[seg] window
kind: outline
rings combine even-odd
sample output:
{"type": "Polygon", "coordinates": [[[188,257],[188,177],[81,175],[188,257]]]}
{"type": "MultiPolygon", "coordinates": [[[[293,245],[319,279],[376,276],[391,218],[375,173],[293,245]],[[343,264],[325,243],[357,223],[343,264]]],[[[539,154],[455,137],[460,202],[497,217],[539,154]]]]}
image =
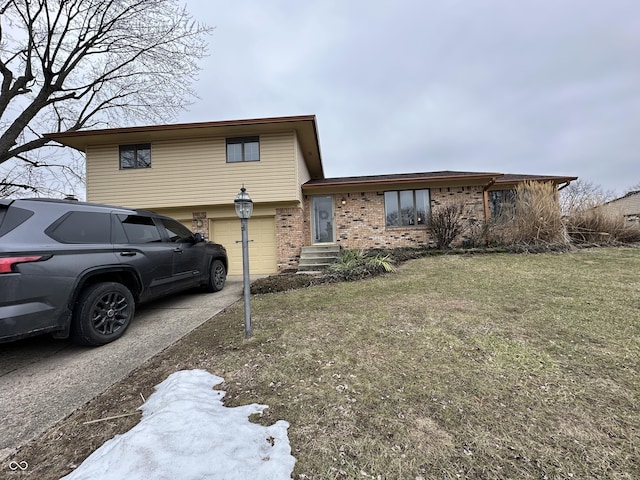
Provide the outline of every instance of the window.
{"type": "Polygon", "coordinates": [[[227,163],[231,163],[255,161],[260,161],[260,147],[258,135],[253,137],[247,137],[229,138],[226,140],[227,156],[227,163]]]}
{"type": "Polygon", "coordinates": [[[386,226],[390,227],[399,226],[426,225],[426,217],[430,210],[430,201],[428,188],[422,190],[388,191],[384,193],[385,203],[386,226]]]}
{"type": "Polygon", "coordinates": [[[489,200],[490,218],[496,218],[502,215],[510,215],[512,210],[515,206],[515,198],[516,194],[515,190],[497,190],[493,191],[489,191],[489,200]]]}
{"type": "Polygon", "coordinates": [[[33,211],[12,206],[11,208],[1,205],[0,206],[0,237],[8,233],[31,217],[34,213],[33,211]]]}
{"type": "Polygon", "coordinates": [[[73,211],[68,213],[52,224],[45,232],[50,237],[62,243],[72,243],[107,244],[111,243],[111,214],[105,213],[73,211]]]}
{"type": "Polygon", "coordinates": [[[138,215],[117,215],[124,229],[128,242],[134,244],[139,244],[161,242],[160,233],[152,218],[138,215]]]}
{"type": "Polygon", "coordinates": [[[185,226],[179,222],[175,220],[171,219],[165,219],[160,219],[163,226],[170,241],[176,243],[181,243],[192,242],[194,237],[192,232],[185,226]]]}
{"type": "Polygon", "coordinates": [[[120,169],[151,168],[151,149],[150,144],[137,144],[135,145],[122,145],[119,147],[120,169]]]}

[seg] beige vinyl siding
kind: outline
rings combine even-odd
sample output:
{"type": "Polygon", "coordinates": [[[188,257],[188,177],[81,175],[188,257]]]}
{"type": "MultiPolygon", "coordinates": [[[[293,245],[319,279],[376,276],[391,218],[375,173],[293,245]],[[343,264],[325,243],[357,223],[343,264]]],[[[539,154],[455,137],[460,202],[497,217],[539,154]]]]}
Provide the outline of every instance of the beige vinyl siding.
{"type": "Polygon", "coordinates": [[[119,145],[90,147],[87,152],[87,200],[94,202],[108,203],[139,208],[164,208],[205,205],[227,205],[231,203],[244,183],[254,202],[271,202],[298,201],[300,186],[297,176],[296,153],[297,143],[293,132],[272,134],[260,135],[260,161],[252,162],[226,163],[226,142],[224,137],[189,140],[167,140],[151,144],[151,168],[119,170],[119,145]]]}
{"type": "Polygon", "coordinates": [[[607,214],[623,216],[636,216],[640,215],[640,192],[636,193],[632,193],[603,205],[601,208],[607,214]]]}

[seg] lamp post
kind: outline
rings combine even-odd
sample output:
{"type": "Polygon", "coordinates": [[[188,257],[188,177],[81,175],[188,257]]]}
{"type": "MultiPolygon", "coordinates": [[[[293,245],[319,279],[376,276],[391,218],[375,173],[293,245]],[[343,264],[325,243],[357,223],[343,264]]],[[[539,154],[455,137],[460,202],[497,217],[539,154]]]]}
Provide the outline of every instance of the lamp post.
{"type": "Polygon", "coordinates": [[[253,209],[253,203],[243,184],[240,191],[234,200],[234,204],[237,216],[241,221],[243,270],[244,309],[245,311],[245,335],[247,339],[252,337],[251,325],[250,294],[249,261],[248,252],[248,234],[247,230],[248,220],[251,216],[253,209]]]}

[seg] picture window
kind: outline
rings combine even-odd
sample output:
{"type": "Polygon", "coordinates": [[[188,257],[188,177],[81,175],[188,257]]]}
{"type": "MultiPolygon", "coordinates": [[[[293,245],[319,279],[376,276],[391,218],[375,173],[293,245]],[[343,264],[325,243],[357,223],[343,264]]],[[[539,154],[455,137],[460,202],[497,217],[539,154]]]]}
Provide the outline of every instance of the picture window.
{"type": "Polygon", "coordinates": [[[384,193],[385,203],[385,226],[392,227],[426,225],[426,218],[430,210],[430,198],[428,189],[422,189],[419,190],[388,191],[384,193]]]}

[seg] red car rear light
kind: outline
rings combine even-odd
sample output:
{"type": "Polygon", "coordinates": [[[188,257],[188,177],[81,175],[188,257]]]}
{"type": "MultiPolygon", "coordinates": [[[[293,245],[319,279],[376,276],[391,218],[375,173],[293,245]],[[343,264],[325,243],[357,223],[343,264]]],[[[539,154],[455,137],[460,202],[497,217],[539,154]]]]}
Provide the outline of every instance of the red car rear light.
{"type": "Polygon", "coordinates": [[[33,262],[38,261],[44,257],[41,256],[23,256],[19,257],[0,257],[0,274],[13,272],[13,265],[21,263],[33,262]]]}

